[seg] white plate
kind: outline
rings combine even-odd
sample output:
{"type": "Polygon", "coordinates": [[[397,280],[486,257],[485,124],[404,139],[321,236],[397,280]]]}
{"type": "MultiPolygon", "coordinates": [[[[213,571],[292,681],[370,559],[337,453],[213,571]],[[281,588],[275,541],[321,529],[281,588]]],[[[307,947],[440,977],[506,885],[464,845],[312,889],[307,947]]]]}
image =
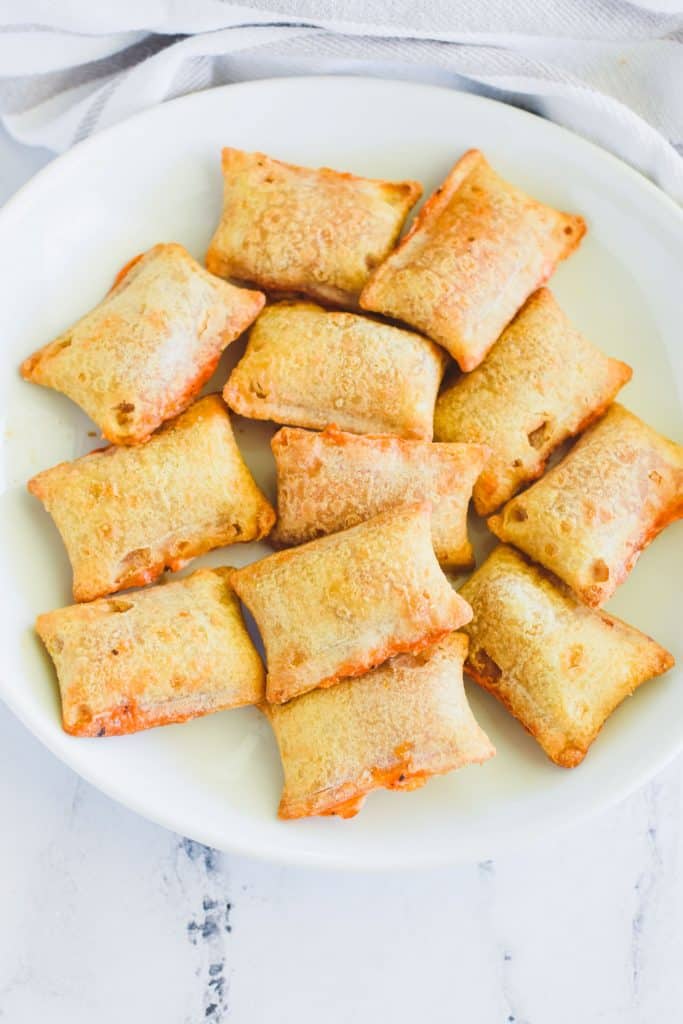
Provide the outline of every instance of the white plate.
{"type": "MultiPolygon", "coordinates": [[[[2,342],[1,390],[6,422],[1,442],[5,484],[0,505],[0,562],[4,603],[0,694],[47,747],[100,789],[154,821],[219,848],[302,863],[368,867],[423,864],[486,856],[594,812],[643,782],[679,749],[683,736],[683,689],[679,671],[647,684],[613,715],[583,765],[569,773],[553,766],[530,737],[488,695],[468,687],[476,715],[499,749],[496,759],[437,780],[412,794],[375,793],[354,821],[325,819],[282,824],[275,816],[281,782],[278,754],[266,721],[252,708],[121,738],[86,740],[69,737],[60,729],[57,690],[51,667],[31,628],[36,613],[70,603],[70,571],[59,537],[48,516],[24,488],[34,472],[93,448],[92,426],[73,404],[58,394],[20,381],[18,363],[98,301],[124,261],[158,241],[179,240],[201,259],[222,206],[219,149],[225,143],[312,166],[326,165],[376,177],[420,179],[430,191],[464,149],[479,145],[503,174],[547,203],[585,215],[590,232],[577,254],[562,266],[550,284],[570,316],[605,351],[634,365],[634,378],[623,394],[624,403],[669,436],[681,436],[681,415],[675,380],[681,381],[681,291],[683,279],[683,216],[676,206],[645,179],[603,151],[546,121],[500,104],[439,88],[354,77],[259,81],[192,95],[145,113],[80,145],[36,176],[0,214],[2,342]]],[[[609,609],[654,636],[681,658],[681,579],[683,575],[682,524],[672,527],[647,551],[609,609]]],[[[238,420],[238,440],[257,478],[273,496],[273,463],[266,444],[271,427],[238,420]]],[[[242,564],[268,552],[264,545],[237,546],[200,559],[193,565],[242,564]]],[[[213,385],[223,384],[228,364],[224,363],[213,385]]]]}

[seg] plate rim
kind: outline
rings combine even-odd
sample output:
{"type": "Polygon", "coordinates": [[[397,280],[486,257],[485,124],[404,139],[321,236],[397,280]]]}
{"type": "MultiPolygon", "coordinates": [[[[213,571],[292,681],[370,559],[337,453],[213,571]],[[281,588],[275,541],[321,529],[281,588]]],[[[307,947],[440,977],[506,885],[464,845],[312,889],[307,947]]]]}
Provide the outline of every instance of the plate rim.
{"type": "MultiPolygon", "coordinates": [[[[382,87],[449,94],[466,105],[504,108],[508,117],[544,123],[544,131],[570,139],[572,145],[586,148],[596,159],[612,163],[620,175],[626,173],[639,188],[643,188],[683,225],[683,210],[672,197],[640,171],[598,144],[540,115],[497,99],[446,86],[410,80],[349,74],[277,76],[227,84],[188,94],[151,106],[97,132],[56,156],[16,190],[0,209],[0,231],[17,216],[35,191],[49,187],[51,180],[67,173],[70,162],[80,162],[89,150],[129,129],[131,124],[153,118],[163,109],[201,104],[204,98],[219,93],[251,92],[293,86],[310,85],[312,79],[364,89],[382,87]]],[[[347,850],[339,857],[334,856],[333,844],[324,852],[317,847],[312,850],[305,845],[278,850],[271,842],[245,841],[237,833],[228,842],[211,828],[193,829],[192,838],[221,851],[269,863],[313,867],[329,870],[408,870],[475,862],[494,855],[515,853],[533,843],[551,839],[609,809],[646,784],[680,754],[683,747],[683,726],[678,741],[650,762],[638,776],[614,787],[585,809],[577,809],[565,820],[546,822],[543,827],[505,835],[501,830],[494,831],[486,845],[495,848],[476,851],[476,844],[467,843],[465,851],[459,851],[452,843],[428,846],[418,857],[412,853],[402,857],[400,850],[386,850],[384,856],[362,849],[358,852],[347,850]]],[[[147,820],[179,834],[172,812],[162,813],[147,806],[144,800],[107,778],[103,781],[96,770],[74,765],[60,734],[51,735],[42,717],[35,720],[22,706],[5,681],[3,672],[0,676],[0,698],[28,731],[59,760],[99,791],[147,820]]]]}
{"type": "Polygon", "coordinates": [[[68,150],[57,154],[17,189],[0,207],[0,223],[36,184],[41,185],[58,169],[62,169],[71,160],[101,140],[110,137],[131,124],[154,115],[158,111],[171,107],[175,108],[197,102],[198,98],[226,91],[255,91],[262,88],[289,83],[309,83],[312,79],[332,82],[357,83],[367,86],[385,85],[457,95],[462,100],[477,105],[500,107],[523,120],[541,121],[551,132],[565,136],[616,164],[668,205],[683,224],[683,208],[667,192],[641,171],[614,153],[571,129],[532,111],[498,99],[447,86],[398,78],[348,74],[324,74],[275,76],[219,85],[189,93],[154,104],[96,132],[73,144],[68,150]]]}

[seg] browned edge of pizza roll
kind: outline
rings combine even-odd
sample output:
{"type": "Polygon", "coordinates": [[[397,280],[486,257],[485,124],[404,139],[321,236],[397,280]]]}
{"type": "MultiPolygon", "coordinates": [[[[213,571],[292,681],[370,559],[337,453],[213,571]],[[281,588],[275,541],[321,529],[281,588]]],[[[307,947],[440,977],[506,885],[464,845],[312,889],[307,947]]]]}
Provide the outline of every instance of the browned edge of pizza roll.
{"type": "Polygon", "coordinates": [[[427,502],[389,510],[349,529],[274,555],[235,571],[231,582],[255,619],[265,646],[267,659],[267,700],[279,704],[317,687],[333,685],[343,678],[360,675],[398,653],[421,650],[469,620],[472,611],[451,587],[438,564],[431,542],[431,505],[427,502]]]}
{"type": "Polygon", "coordinates": [[[203,397],[141,445],[133,447],[109,447],[43,471],[29,481],[28,490],[41,500],[60,532],[73,568],[73,594],[77,601],[89,600],[130,587],[152,583],[167,569],[177,571],[194,558],[217,547],[264,538],[275,522],[275,512],[252,478],[236,443],[227,409],[218,395],[203,397]]]}
{"type": "Polygon", "coordinates": [[[412,332],[362,316],[325,310],[311,303],[283,302],[267,307],[250,332],[246,353],[231,373],[222,395],[233,411],[250,418],[315,429],[336,425],[339,429],[360,434],[384,433],[411,439],[432,440],[434,407],[447,359],[446,354],[433,343],[412,332]]]}
{"type": "Polygon", "coordinates": [[[369,792],[380,787],[408,790],[421,786],[431,777],[485,761],[494,755],[496,751],[472,714],[463,686],[462,668],[467,649],[467,637],[455,632],[417,654],[400,654],[357,679],[344,680],[330,689],[316,690],[281,705],[265,707],[277,738],[284,771],[284,787],[278,813],[284,819],[335,814],[347,818],[357,813],[369,792]]]}
{"type": "Polygon", "coordinates": [[[272,294],[297,293],[328,303],[356,309],[359,295],[372,270],[391,252],[409,211],[422,194],[422,185],[414,181],[396,182],[364,178],[326,168],[315,169],[285,163],[258,152],[250,153],[227,147],[222,152],[224,194],[222,215],[206,256],[207,269],[220,276],[249,281],[272,294]]]}
{"type": "Polygon", "coordinates": [[[488,516],[526,485],[542,475],[549,457],[564,440],[582,431],[600,417],[632,375],[630,366],[604,355],[572,325],[549,290],[543,287],[530,297],[479,367],[458,379],[438,396],[435,412],[434,428],[436,441],[487,443],[493,453],[475,484],[473,496],[478,515],[488,516]]]}
{"type": "Polygon", "coordinates": [[[683,516],[683,446],[664,437],[616,402],[577,442],[566,457],[537,482],[506,504],[499,514],[488,519],[489,528],[504,542],[512,543],[567,583],[586,604],[595,607],[602,605],[628,577],[642,551],[668,525],[683,516]]]}
{"type": "Polygon", "coordinates": [[[127,263],[104,299],[69,329],[24,361],[20,372],[28,380],[62,392],[83,409],[100,428],[105,438],[115,444],[132,445],[143,442],[165,421],[177,415],[190,403],[213,373],[224,350],[256,319],[266,300],[262,293],[237,287],[209,274],[181,245],[170,243],[157,245],[127,263]]]}
{"type": "Polygon", "coordinates": [[[605,612],[591,609],[580,602],[568,587],[512,548],[501,544],[459,590],[473,608],[473,619],[463,627],[470,641],[466,672],[500,701],[537,741],[552,762],[567,768],[579,765],[613,710],[643,682],[672,668],[674,657],[651,638],[605,612]]]}
{"type": "Polygon", "coordinates": [[[441,186],[431,196],[394,252],[375,270],[360,296],[360,307],[398,319],[443,345],[454,357],[463,371],[470,371],[480,364],[502,331],[531,293],[551,277],[558,263],[576,249],[587,227],[581,217],[563,213],[535,200],[508,183],[493,170],[480,150],[470,150],[457,162],[441,186]]]}
{"type": "Polygon", "coordinates": [[[278,518],[271,540],[278,546],[296,545],[351,527],[383,511],[402,504],[426,500],[432,502],[432,536],[435,553],[442,567],[453,570],[467,568],[473,564],[473,552],[467,531],[467,513],[473,486],[491,452],[487,445],[462,443],[444,444],[406,440],[385,435],[357,435],[330,428],[320,433],[285,426],[272,438],[271,445],[277,466],[278,518]]]}
{"type": "Polygon", "coordinates": [[[36,629],[55,665],[61,693],[63,728],[72,735],[86,737],[119,735],[178,722],[230,708],[260,703],[264,696],[264,667],[245,627],[240,607],[230,584],[231,567],[212,570],[199,570],[184,579],[121,596],[68,607],[37,616],[36,629]]]}

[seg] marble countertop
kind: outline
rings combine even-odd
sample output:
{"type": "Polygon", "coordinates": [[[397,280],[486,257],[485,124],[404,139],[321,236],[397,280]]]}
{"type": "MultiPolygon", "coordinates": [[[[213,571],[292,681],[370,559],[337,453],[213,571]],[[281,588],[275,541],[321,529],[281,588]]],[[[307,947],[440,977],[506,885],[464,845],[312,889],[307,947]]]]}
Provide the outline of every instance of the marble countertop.
{"type": "MultiPolygon", "coordinates": [[[[679,1020],[683,1003],[683,803],[680,759],[638,793],[600,817],[511,857],[434,871],[363,875],[286,868],[222,854],[148,823],[100,794],[47,752],[0,703],[0,1022],[11,1024],[138,1024],[198,1024],[204,1022],[332,1024],[428,1021],[433,1024],[662,1024],[679,1020]]],[[[0,202],[49,160],[49,153],[18,146],[0,131],[0,202]]]]}

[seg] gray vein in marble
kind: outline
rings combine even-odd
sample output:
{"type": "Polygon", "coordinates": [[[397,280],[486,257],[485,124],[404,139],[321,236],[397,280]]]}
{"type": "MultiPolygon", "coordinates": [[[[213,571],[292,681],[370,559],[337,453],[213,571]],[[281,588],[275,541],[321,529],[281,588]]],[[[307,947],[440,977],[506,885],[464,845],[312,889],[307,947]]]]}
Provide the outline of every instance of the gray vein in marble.
{"type": "Polygon", "coordinates": [[[189,892],[183,878],[189,869],[193,878],[192,890],[200,895],[197,906],[186,926],[187,941],[199,952],[199,964],[196,971],[202,996],[202,1019],[212,1024],[222,1024],[227,1018],[229,1010],[229,980],[227,968],[226,941],[232,930],[230,919],[232,904],[226,897],[226,889],[220,855],[216,850],[184,837],[179,843],[177,854],[178,875],[182,888],[189,892]]]}
{"type": "Polygon", "coordinates": [[[637,1007],[641,1002],[648,963],[649,933],[655,929],[662,894],[667,888],[667,876],[676,868],[674,863],[678,825],[677,818],[670,819],[662,813],[662,803],[667,793],[663,785],[657,778],[642,791],[642,798],[647,815],[644,839],[644,861],[634,886],[635,906],[632,918],[630,959],[631,987],[634,1003],[637,1007]],[[672,838],[666,835],[667,828],[672,828],[675,834],[672,838]]]}
{"type": "MultiPolygon", "coordinates": [[[[496,937],[494,932],[492,939],[496,947],[500,965],[500,989],[505,1008],[505,1024],[531,1024],[530,1020],[522,1011],[520,1005],[520,999],[514,980],[514,961],[512,952],[506,943],[496,937]]],[[[478,862],[478,876],[480,885],[487,894],[489,889],[495,889],[496,877],[495,863],[492,859],[478,862]]]]}
{"type": "Polygon", "coordinates": [[[75,776],[75,780],[70,807],[68,813],[68,825],[72,828],[80,811],[86,793],[84,782],[79,776],[75,776]]]}

